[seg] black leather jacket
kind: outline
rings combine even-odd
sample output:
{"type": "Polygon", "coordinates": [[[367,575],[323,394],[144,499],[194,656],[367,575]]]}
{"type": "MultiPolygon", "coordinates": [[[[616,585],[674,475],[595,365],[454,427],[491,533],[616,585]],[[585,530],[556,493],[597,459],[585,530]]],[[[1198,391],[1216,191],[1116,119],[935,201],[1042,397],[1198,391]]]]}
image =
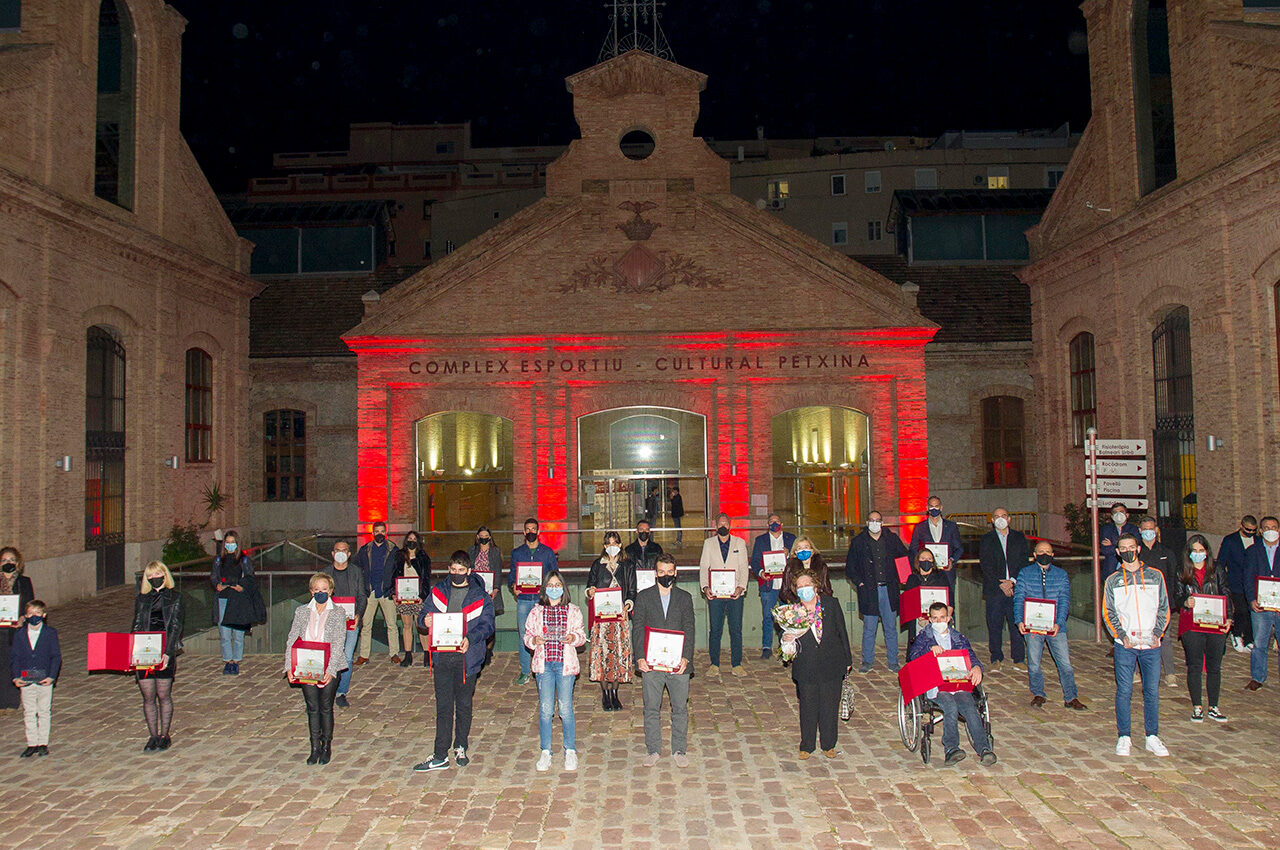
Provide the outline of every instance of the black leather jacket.
{"type": "MultiPolygon", "coordinates": [[[[1226,619],[1235,620],[1233,602],[1225,571],[1220,572],[1216,567],[1207,571],[1203,585],[1197,587],[1194,581],[1188,582],[1179,581],[1173,591],[1173,599],[1174,611],[1180,613],[1183,609],[1188,598],[1194,594],[1226,596],[1226,619]]],[[[1177,614],[1172,614],[1170,622],[1176,622],[1177,614]]]]}
{"type": "Polygon", "coordinates": [[[164,625],[166,654],[172,659],[181,653],[184,627],[185,611],[180,592],[172,588],[163,588],[148,594],[138,594],[135,601],[135,612],[132,631],[151,631],[151,615],[156,603],[161,606],[164,625]]]}

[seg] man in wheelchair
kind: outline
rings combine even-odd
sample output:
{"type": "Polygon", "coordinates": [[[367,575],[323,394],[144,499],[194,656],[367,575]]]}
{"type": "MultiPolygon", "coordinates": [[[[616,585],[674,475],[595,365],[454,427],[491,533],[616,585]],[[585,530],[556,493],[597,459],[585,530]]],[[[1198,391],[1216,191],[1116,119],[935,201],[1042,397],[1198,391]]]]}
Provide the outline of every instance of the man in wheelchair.
{"type": "MultiPolygon", "coordinates": [[[[934,688],[926,693],[925,697],[935,703],[943,713],[943,730],[942,741],[945,754],[945,764],[952,765],[964,759],[967,755],[959,746],[958,716],[963,715],[974,747],[984,765],[994,765],[997,761],[984,727],[981,713],[975,701],[973,693],[965,691],[947,692],[934,688]]],[[[968,652],[971,666],[970,681],[976,689],[982,682],[982,667],[967,638],[949,627],[951,617],[949,606],[936,601],[929,609],[930,628],[921,630],[909,649],[908,662],[930,652],[937,654],[950,650],[964,650],[968,652]]]]}

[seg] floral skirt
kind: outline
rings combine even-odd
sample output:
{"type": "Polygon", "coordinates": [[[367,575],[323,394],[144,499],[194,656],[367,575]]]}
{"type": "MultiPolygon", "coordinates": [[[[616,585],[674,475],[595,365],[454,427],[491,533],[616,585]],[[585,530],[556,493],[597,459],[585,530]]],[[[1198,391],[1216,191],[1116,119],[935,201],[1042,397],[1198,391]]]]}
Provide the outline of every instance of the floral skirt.
{"type": "Polygon", "coordinates": [[[631,681],[633,662],[630,627],[627,621],[608,620],[595,622],[591,628],[590,647],[589,677],[591,681],[601,681],[626,683],[631,681]]]}
{"type": "Polygon", "coordinates": [[[416,617],[419,613],[422,607],[422,602],[417,603],[395,603],[395,607],[398,614],[403,615],[410,615],[416,617]]]}

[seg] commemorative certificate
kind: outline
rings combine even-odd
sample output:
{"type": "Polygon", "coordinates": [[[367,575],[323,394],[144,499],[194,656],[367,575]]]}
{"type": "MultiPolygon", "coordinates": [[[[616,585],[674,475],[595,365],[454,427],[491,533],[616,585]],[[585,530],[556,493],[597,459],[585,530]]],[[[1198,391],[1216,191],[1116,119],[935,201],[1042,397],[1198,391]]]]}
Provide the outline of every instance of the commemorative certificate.
{"type": "Polygon", "coordinates": [[[644,657],[650,668],[660,671],[673,672],[678,669],[682,661],[685,636],[683,632],[646,627],[645,638],[644,657]]]}
{"type": "Polygon", "coordinates": [[[433,612],[430,616],[430,647],[432,651],[460,651],[465,632],[465,615],[461,613],[443,613],[433,612]]]}

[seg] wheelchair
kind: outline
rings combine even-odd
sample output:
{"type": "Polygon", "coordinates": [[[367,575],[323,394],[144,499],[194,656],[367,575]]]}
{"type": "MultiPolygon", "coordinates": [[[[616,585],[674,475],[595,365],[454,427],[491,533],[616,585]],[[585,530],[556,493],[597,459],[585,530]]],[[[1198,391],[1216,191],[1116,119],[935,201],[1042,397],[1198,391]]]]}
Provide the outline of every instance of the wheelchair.
{"type": "MultiPolygon", "coordinates": [[[[897,708],[898,724],[902,742],[909,752],[919,752],[925,765],[929,763],[931,752],[931,738],[935,725],[940,727],[943,721],[941,710],[937,703],[922,695],[906,702],[899,691],[897,708]]],[[[981,683],[974,688],[973,697],[980,716],[983,728],[988,738],[989,746],[994,749],[994,739],[991,727],[988,697],[981,683]]],[[[962,716],[958,721],[969,736],[971,747],[974,741],[962,716]]]]}

